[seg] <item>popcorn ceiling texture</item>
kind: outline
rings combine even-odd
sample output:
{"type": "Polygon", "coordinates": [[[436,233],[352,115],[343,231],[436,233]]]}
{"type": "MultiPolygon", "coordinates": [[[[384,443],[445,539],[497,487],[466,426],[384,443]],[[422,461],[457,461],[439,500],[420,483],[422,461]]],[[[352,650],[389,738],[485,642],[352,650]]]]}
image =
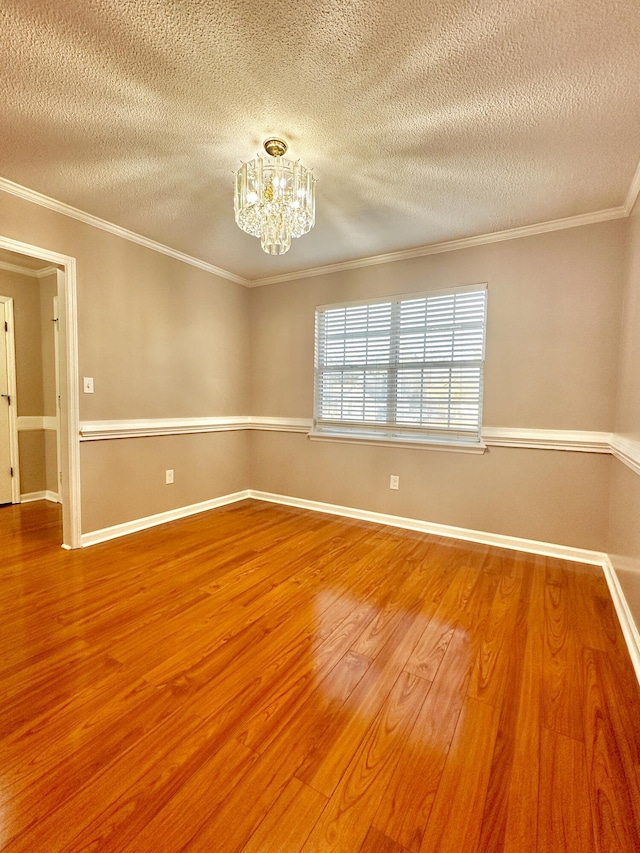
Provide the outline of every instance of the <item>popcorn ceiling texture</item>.
{"type": "Polygon", "coordinates": [[[622,206],[640,157],[640,3],[636,0],[307,0],[289,4],[241,0],[5,0],[0,7],[2,97],[0,101],[0,175],[239,275],[255,278],[622,206]],[[316,228],[280,259],[264,255],[257,239],[240,232],[233,220],[232,171],[262,148],[262,141],[273,133],[287,139],[291,158],[300,158],[318,176],[316,228]]]}

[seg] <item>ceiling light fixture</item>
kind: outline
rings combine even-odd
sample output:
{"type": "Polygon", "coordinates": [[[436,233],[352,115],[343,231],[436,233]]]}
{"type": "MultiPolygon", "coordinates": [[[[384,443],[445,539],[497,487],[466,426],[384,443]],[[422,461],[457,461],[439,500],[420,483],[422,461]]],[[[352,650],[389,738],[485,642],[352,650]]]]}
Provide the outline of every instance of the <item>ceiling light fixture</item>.
{"type": "Polygon", "coordinates": [[[277,138],[269,138],[263,143],[268,157],[257,155],[255,159],[243,164],[235,174],[235,190],[234,201],[235,219],[239,227],[246,232],[261,239],[262,250],[271,255],[282,255],[289,250],[292,237],[299,237],[311,230],[315,221],[315,179],[311,172],[298,162],[283,159],[288,144],[277,138]]]}

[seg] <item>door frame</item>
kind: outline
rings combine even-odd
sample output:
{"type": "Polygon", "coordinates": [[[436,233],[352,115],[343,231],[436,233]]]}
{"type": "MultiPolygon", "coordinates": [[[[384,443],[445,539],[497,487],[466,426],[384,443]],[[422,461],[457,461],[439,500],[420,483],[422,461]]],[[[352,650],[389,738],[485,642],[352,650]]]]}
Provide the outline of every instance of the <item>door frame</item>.
{"type": "Polygon", "coordinates": [[[6,360],[8,379],[8,391],[10,398],[10,404],[8,408],[9,434],[9,445],[10,463],[13,473],[11,481],[12,504],[20,503],[20,481],[17,420],[17,395],[16,378],[14,317],[13,298],[0,295],[0,303],[4,304],[4,313],[7,324],[7,333],[5,338],[6,352],[6,360]]]}
{"type": "Polygon", "coordinates": [[[43,260],[62,268],[58,273],[57,280],[59,319],[58,328],[60,360],[59,378],[60,412],[59,436],[61,453],[59,463],[62,474],[62,481],[59,497],[62,503],[63,525],[63,549],[81,548],[81,492],[80,469],[78,355],[76,269],[76,258],[0,236],[0,248],[43,260]]]}
{"type": "Polygon", "coordinates": [[[56,416],[56,492],[58,496],[58,502],[62,502],[61,494],[63,478],[61,464],[61,410],[60,387],[60,359],[59,336],[59,314],[58,297],[56,292],[53,301],[54,325],[54,362],[55,384],[56,416]]]}

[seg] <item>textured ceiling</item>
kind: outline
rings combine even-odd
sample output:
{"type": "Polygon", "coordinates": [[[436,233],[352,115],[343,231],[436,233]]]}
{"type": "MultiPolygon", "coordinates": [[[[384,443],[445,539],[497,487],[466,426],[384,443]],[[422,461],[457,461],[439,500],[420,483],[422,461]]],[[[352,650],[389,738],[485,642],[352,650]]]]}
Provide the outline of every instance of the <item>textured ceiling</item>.
{"type": "Polygon", "coordinates": [[[0,6],[2,96],[0,100],[0,175],[207,262],[252,279],[622,206],[640,158],[640,0],[303,0],[290,4],[239,0],[6,0],[0,6]],[[257,239],[240,232],[233,220],[232,173],[242,159],[252,158],[268,135],[282,135],[291,146],[288,155],[313,168],[318,179],[316,228],[278,259],[263,254],[257,239]]]}

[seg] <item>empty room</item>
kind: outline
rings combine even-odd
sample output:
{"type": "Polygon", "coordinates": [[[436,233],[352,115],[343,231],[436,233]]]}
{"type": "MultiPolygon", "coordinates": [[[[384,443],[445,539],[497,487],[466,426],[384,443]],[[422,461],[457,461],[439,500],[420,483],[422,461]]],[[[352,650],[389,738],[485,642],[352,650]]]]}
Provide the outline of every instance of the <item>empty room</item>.
{"type": "Polygon", "coordinates": [[[0,850],[7,853],[563,853],[640,852],[640,4],[635,0],[391,0],[308,0],[287,6],[248,0],[9,0],[0,7],[0,672],[0,850]]]}

